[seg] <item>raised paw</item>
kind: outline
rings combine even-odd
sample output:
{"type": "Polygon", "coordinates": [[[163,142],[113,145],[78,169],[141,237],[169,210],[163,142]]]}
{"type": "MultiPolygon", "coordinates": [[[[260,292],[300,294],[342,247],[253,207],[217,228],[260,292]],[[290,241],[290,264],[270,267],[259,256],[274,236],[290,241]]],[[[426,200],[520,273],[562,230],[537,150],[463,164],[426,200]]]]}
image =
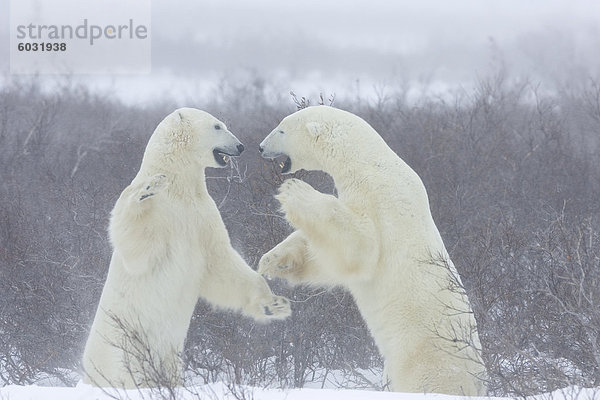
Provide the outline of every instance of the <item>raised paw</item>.
{"type": "Polygon", "coordinates": [[[284,319],[291,315],[291,311],[290,302],[287,298],[280,296],[273,295],[271,299],[265,304],[261,304],[263,312],[265,318],[270,319],[284,319]]]}
{"type": "Polygon", "coordinates": [[[151,197],[164,190],[168,185],[167,176],[163,174],[158,174],[151,177],[148,181],[143,184],[141,189],[137,197],[139,202],[141,202],[151,197]]]}
{"type": "Polygon", "coordinates": [[[278,277],[281,278],[290,278],[299,264],[298,260],[295,260],[292,254],[288,253],[286,254],[282,254],[279,249],[274,249],[262,256],[258,266],[258,273],[270,279],[278,277]]]}
{"type": "Polygon", "coordinates": [[[274,197],[280,202],[282,210],[284,211],[287,217],[294,215],[304,215],[306,216],[313,213],[318,206],[323,200],[324,194],[320,193],[307,183],[298,179],[292,178],[293,179],[288,179],[282,183],[279,189],[279,193],[274,197]]]}
{"type": "Polygon", "coordinates": [[[279,187],[278,194],[275,196],[281,203],[291,200],[299,199],[300,201],[305,200],[309,200],[313,198],[315,194],[321,194],[312,187],[312,186],[305,182],[301,180],[294,178],[285,180],[279,187]]]}

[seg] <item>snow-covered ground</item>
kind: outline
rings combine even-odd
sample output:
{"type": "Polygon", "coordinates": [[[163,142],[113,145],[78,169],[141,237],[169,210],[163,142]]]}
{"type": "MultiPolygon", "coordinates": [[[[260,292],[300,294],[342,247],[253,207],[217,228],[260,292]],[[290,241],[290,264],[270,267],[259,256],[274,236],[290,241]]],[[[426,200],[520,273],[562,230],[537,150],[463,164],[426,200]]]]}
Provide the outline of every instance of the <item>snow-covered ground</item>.
{"type": "MultiPolygon", "coordinates": [[[[359,390],[325,389],[266,389],[247,387],[239,387],[231,388],[222,382],[201,386],[184,389],[180,389],[175,393],[152,391],[148,390],[114,391],[106,391],[86,385],[81,384],[74,388],[62,387],[27,386],[7,386],[0,389],[0,400],[85,400],[126,399],[136,400],[165,399],[174,398],[183,400],[194,399],[219,400],[253,399],[258,400],[388,400],[450,400],[465,399],[464,397],[433,394],[396,393],[359,390]]],[[[584,389],[576,387],[570,387],[561,390],[528,398],[530,400],[596,400],[600,398],[600,388],[592,389],[584,389]]],[[[492,400],[505,398],[488,398],[492,400]]]]}

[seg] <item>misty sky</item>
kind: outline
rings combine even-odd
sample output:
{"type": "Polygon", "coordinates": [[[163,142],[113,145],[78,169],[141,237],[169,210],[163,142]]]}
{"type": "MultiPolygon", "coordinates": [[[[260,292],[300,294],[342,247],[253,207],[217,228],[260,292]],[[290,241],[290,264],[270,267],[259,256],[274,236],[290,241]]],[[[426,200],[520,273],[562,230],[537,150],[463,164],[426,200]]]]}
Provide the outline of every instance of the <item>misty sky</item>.
{"type": "MultiPolygon", "coordinates": [[[[80,76],[75,78],[92,86],[114,91],[129,102],[149,102],[160,96],[180,98],[197,94],[209,95],[216,90],[216,82],[224,77],[243,79],[258,75],[285,93],[291,89],[301,93],[315,91],[349,96],[403,83],[418,84],[441,90],[467,84],[505,64],[510,75],[516,78],[525,76],[553,84],[577,77],[600,76],[600,0],[423,0],[401,1],[367,0],[327,1],[307,0],[288,2],[277,0],[243,1],[224,0],[204,1],[181,0],[160,2],[155,0],[152,5],[152,74],[135,76],[80,76]]],[[[2,12],[0,50],[8,54],[8,13],[2,12]]],[[[5,77],[8,73],[8,59],[3,56],[0,66],[5,77]]],[[[8,10],[8,0],[0,0],[3,9],[8,10]]]]}

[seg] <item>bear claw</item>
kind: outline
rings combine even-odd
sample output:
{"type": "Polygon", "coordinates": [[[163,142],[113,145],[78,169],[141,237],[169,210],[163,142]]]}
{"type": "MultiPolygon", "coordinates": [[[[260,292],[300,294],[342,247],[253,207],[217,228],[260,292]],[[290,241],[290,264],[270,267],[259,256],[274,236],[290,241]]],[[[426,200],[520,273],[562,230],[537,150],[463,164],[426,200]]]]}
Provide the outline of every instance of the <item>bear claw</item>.
{"type": "Polygon", "coordinates": [[[158,174],[151,177],[149,182],[143,189],[138,197],[138,201],[141,202],[155,195],[164,189],[168,184],[167,179],[166,181],[167,176],[163,174],[158,174]]]}
{"type": "Polygon", "coordinates": [[[153,196],[154,195],[156,194],[154,193],[148,193],[150,194],[145,194],[141,196],[140,195],[139,201],[142,201],[149,197],[153,196]]]}
{"type": "Polygon", "coordinates": [[[285,298],[280,296],[273,296],[271,303],[267,305],[263,305],[263,314],[268,317],[275,319],[283,319],[291,315],[291,309],[289,301],[285,298]]]}

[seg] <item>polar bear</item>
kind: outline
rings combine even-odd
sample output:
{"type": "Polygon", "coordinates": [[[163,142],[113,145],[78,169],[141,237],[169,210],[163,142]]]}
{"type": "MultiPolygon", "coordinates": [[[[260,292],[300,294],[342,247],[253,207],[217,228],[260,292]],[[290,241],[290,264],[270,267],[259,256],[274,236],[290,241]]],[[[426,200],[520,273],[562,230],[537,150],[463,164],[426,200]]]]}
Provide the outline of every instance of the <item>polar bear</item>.
{"type": "Polygon", "coordinates": [[[290,315],[290,305],[287,299],[273,294],[263,277],[250,268],[232,247],[224,224],[215,203],[207,191],[204,173],[205,167],[225,167],[229,156],[239,156],[244,147],[222,122],[205,112],[190,108],[182,108],[171,113],[159,124],[148,142],[138,174],[117,200],[110,219],[109,234],[114,251],[96,315],[85,347],[83,359],[84,375],[83,382],[99,386],[130,388],[181,384],[183,368],[179,359],[195,305],[200,297],[216,306],[238,310],[260,321],[282,319],[290,315]]]}
{"type": "Polygon", "coordinates": [[[432,392],[460,395],[485,395],[485,386],[480,378],[484,375],[475,323],[466,295],[448,289],[459,278],[450,260],[430,212],[426,190],[418,175],[391,150],[375,130],[366,122],[353,114],[327,106],[316,106],[303,109],[285,118],[260,144],[259,150],[265,158],[280,158],[283,173],[291,173],[300,169],[324,171],[333,177],[338,197],[318,192],[306,183],[297,179],[286,179],[276,196],[287,219],[295,231],[261,258],[258,272],[268,277],[281,277],[294,284],[303,284],[346,287],[352,294],[385,360],[385,375],[392,391],[415,392],[432,392]],[[474,343],[476,347],[466,346],[466,342],[474,343]]]}

